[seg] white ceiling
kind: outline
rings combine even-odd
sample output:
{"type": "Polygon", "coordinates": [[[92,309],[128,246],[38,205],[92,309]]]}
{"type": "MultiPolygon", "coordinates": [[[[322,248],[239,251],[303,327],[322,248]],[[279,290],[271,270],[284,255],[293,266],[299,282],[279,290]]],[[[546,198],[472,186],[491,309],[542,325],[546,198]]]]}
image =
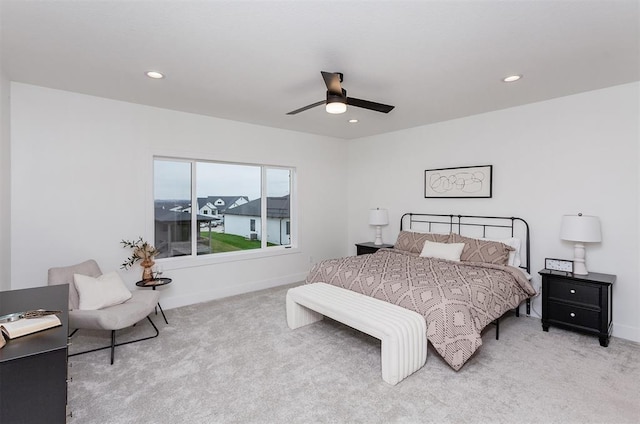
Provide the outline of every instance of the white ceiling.
{"type": "Polygon", "coordinates": [[[1,48],[3,72],[10,80],[262,125],[348,139],[398,130],[640,80],[639,1],[522,1],[518,0],[450,1],[286,1],[104,0],[46,1],[0,0],[1,48]],[[328,115],[321,106],[290,117],[285,113],[324,98],[326,90],[319,71],[344,72],[343,86],[350,96],[397,106],[389,115],[352,107],[343,115],[328,115]],[[143,72],[153,69],[167,74],[164,80],[150,80],[143,72]],[[513,73],[525,75],[521,82],[506,84],[500,78],[513,73]],[[360,119],[358,124],[348,124],[350,118],[360,119]]]}

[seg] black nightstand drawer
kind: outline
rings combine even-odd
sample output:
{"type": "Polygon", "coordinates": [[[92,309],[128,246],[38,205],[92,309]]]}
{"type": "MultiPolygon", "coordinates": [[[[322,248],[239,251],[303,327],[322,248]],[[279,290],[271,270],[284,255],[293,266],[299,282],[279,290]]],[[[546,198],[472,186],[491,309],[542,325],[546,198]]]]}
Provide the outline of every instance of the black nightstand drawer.
{"type": "Polygon", "coordinates": [[[549,279],[548,294],[550,300],[558,300],[576,303],[578,303],[595,307],[599,309],[600,305],[600,286],[582,284],[550,277],[549,279]]]}
{"type": "Polygon", "coordinates": [[[548,321],[581,327],[585,329],[599,330],[599,319],[600,315],[599,311],[583,308],[568,304],[553,302],[548,303],[547,317],[548,321]]]}

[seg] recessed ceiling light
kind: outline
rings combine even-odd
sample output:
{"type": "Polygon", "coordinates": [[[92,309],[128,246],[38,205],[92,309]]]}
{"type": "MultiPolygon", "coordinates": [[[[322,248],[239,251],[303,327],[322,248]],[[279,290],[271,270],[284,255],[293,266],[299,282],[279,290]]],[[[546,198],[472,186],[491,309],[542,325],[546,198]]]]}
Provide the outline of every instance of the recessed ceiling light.
{"type": "Polygon", "coordinates": [[[352,123],[358,123],[358,119],[351,119],[347,122],[352,123]]]}
{"type": "Polygon", "coordinates": [[[164,78],[164,75],[162,73],[155,71],[149,71],[145,74],[149,77],[155,79],[160,79],[164,78]]]}
{"type": "Polygon", "coordinates": [[[513,82],[517,81],[522,78],[522,75],[512,75],[505,77],[501,80],[504,82],[513,82]]]}

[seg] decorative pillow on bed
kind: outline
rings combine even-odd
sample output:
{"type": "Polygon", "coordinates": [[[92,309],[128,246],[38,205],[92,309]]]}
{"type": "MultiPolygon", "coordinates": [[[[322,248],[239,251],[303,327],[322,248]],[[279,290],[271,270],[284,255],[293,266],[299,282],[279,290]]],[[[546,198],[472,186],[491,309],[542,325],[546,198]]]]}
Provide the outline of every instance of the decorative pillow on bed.
{"type": "Polygon", "coordinates": [[[465,246],[459,260],[464,261],[480,262],[502,265],[508,265],[509,252],[515,249],[502,243],[488,240],[477,239],[461,236],[452,232],[449,239],[449,243],[464,243],[465,246]]]}
{"type": "Polygon", "coordinates": [[[510,251],[507,265],[515,267],[519,267],[522,263],[520,254],[521,246],[521,240],[518,238],[513,237],[509,238],[498,239],[490,238],[485,238],[482,240],[488,240],[502,243],[513,248],[515,250],[510,251]]]}
{"type": "Polygon", "coordinates": [[[432,242],[425,239],[423,248],[420,255],[422,257],[442,259],[459,262],[461,254],[465,246],[465,243],[446,243],[432,242]]]}
{"type": "Polygon", "coordinates": [[[96,278],[79,274],[74,274],[74,282],[79,295],[79,310],[95,310],[119,304],[124,302],[132,297],[132,295],[117,272],[113,271],[102,275],[96,278]]]}
{"type": "Polygon", "coordinates": [[[414,253],[421,253],[426,240],[433,242],[443,243],[447,243],[449,239],[449,234],[424,233],[420,233],[408,231],[401,231],[398,236],[398,238],[394,246],[395,249],[401,250],[414,253]]]}

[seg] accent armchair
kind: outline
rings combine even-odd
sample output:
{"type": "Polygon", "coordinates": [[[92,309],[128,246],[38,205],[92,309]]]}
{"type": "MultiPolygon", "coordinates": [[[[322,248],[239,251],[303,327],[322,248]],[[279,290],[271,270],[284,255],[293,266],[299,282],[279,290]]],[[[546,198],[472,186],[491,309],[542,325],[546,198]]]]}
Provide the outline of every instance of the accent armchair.
{"type": "Polygon", "coordinates": [[[63,267],[52,268],[48,270],[48,285],[69,284],[69,329],[74,329],[70,336],[74,335],[79,329],[102,330],[111,330],[111,341],[110,345],[81,352],[74,353],[68,356],[73,356],[111,348],[111,364],[114,364],[114,351],[116,346],[147,340],[158,336],[159,330],[148,315],[156,308],[159,298],[159,291],[141,291],[137,290],[131,293],[131,298],[122,303],[96,310],[79,310],[80,298],[74,282],[74,273],[98,278],[102,273],[97,263],[92,259],[79,264],[63,267]],[[116,331],[134,325],[146,317],[155,331],[155,335],[124,342],[116,343],[115,336],[116,331]]]}

